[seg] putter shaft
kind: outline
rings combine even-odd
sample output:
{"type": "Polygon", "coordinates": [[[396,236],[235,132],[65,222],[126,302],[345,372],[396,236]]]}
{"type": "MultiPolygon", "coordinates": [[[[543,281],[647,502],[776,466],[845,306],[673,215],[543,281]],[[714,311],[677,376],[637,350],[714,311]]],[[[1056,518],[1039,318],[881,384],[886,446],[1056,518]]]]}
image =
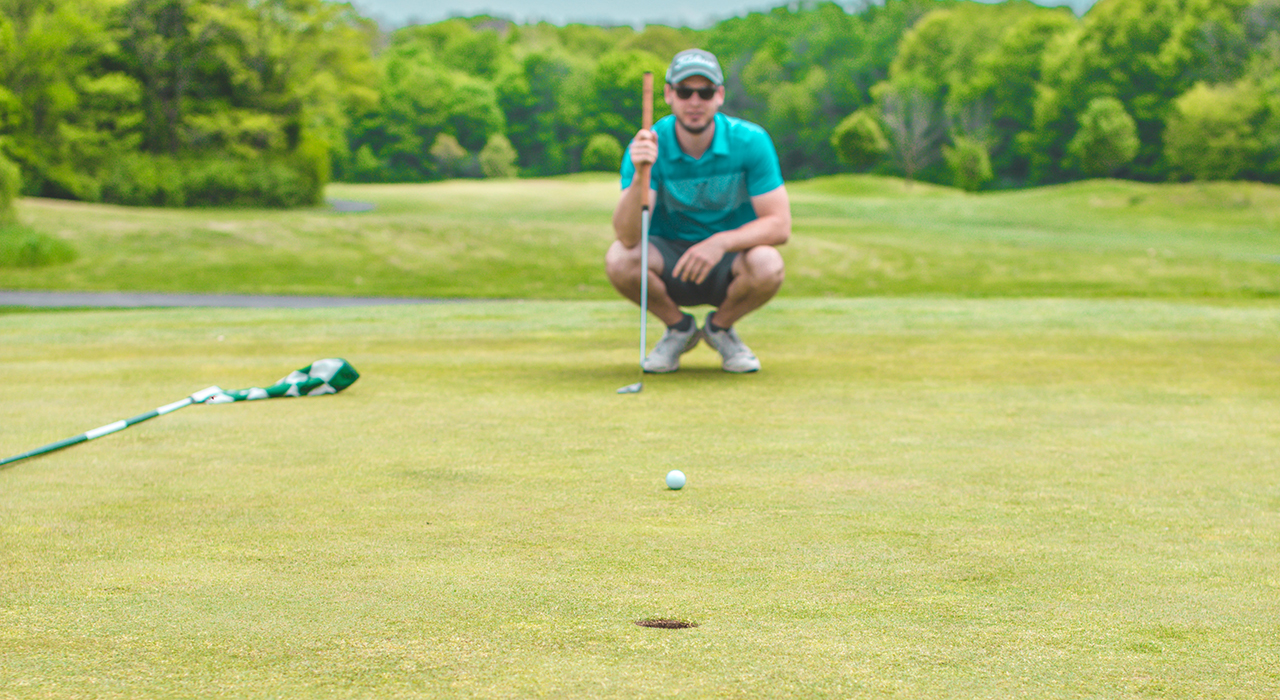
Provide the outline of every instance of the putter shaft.
{"type": "MultiPolygon", "coordinates": [[[[639,361],[642,379],[643,377],[643,363],[647,353],[647,315],[650,207],[649,201],[650,165],[642,165],[637,169],[635,186],[639,187],[641,200],[641,223],[640,318],[639,361]]],[[[647,130],[652,128],[653,76],[651,72],[645,72],[642,81],[642,128],[647,130]]],[[[618,389],[619,394],[639,393],[642,388],[642,381],[618,389]]]]}

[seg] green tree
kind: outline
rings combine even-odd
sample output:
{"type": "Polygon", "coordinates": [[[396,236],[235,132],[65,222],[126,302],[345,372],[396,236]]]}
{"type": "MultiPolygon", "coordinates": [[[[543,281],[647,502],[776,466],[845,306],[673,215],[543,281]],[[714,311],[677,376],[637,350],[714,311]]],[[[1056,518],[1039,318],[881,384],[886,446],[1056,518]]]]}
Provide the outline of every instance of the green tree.
{"type": "Polygon", "coordinates": [[[517,174],[517,153],[508,139],[500,134],[492,134],[478,156],[481,171],[486,178],[514,178],[517,174]]]}
{"type": "MultiPolygon", "coordinates": [[[[291,0],[285,5],[292,10],[289,14],[274,12],[273,33],[260,40],[278,47],[274,60],[288,71],[287,92],[300,107],[300,139],[322,142],[298,146],[303,152],[310,148],[327,148],[332,154],[334,163],[339,162],[350,154],[346,136],[353,116],[364,112],[377,104],[377,66],[373,59],[373,50],[381,37],[375,22],[357,14],[352,5],[321,0],[291,0]]],[[[263,2],[256,7],[260,16],[272,6],[263,2]]]]}
{"type": "Polygon", "coordinates": [[[1140,146],[1135,120],[1126,112],[1123,104],[1118,99],[1105,97],[1092,100],[1080,118],[1078,131],[1068,146],[1068,158],[1075,170],[1089,177],[1103,177],[1112,175],[1120,168],[1130,163],[1137,154],[1140,146]]]}
{"type": "Polygon", "coordinates": [[[622,51],[637,50],[648,52],[661,59],[669,61],[673,56],[683,50],[695,47],[697,33],[687,29],[679,29],[661,25],[648,25],[641,31],[630,37],[625,38],[619,43],[617,48],[622,51]]]}
{"type": "Polygon", "coordinates": [[[0,6],[2,40],[0,44],[0,105],[4,119],[0,121],[6,154],[23,170],[24,192],[54,197],[96,199],[99,189],[95,174],[104,164],[137,146],[136,130],[142,122],[136,101],[137,92],[130,78],[115,68],[120,57],[107,28],[108,4],[94,0],[5,0],[0,6]]]}
{"type": "Polygon", "coordinates": [[[1019,140],[1034,129],[1037,88],[1043,81],[1044,56],[1049,47],[1078,28],[1080,22],[1067,11],[1039,11],[1024,15],[1005,29],[991,49],[979,59],[970,78],[953,96],[957,103],[989,106],[990,155],[994,172],[1013,182],[1025,182],[1030,173],[1030,156],[1018,147],[1019,140]]]}
{"type": "Polygon", "coordinates": [[[783,170],[793,177],[802,178],[829,171],[829,167],[819,167],[822,158],[833,159],[829,135],[831,131],[826,119],[818,118],[821,107],[820,97],[827,84],[827,73],[819,67],[813,67],[803,81],[782,83],[775,86],[768,98],[764,125],[774,141],[783,170]]]}
{"type": "Polygon", "coordinates": [[[145,115],[140,146],[146,152],[176,154],[184,150],[227,146],[226,141],[238,142],[241,136],[261,142],[283,141],[280,127],[264,115],[254,115],[242,105],[217,104],[202,98],[211,97],[218,85],[224,85],[236,67],[247,70],[243,64],[234,67],[227,64],[226,58],[239,59],[239,51],[220,52],[221,44],[232,42],[231,24],[239,24],[248,18],[236,15],[234,6],[225,8],[200,4],[191,0],[131,0],[117,7],[113,19],[126,70],[140,82],[142,107],[145,115]],[[246,120],[252,124],[244,130],[253,134],[238,133],[246,120]]]}
{"type": "Polygon", "coordinates": [[[840,122],[831,136],[832,145],[842,161],[858,171],[869,169],[877,163],[889,152],[890,146],[878,121],[871,110],[865,109],[853,113],[840,122]]]}
{"type": "Polygon", "coordinates": [[[618,140],[609,134],[595,134],[590,139],[582,154],[581,162],[582,170],[587,171],[600,171],[613,172],[619,170],[624,151],[618,140]]]}
{"type": "Polygon", "coordinates": [[[774,137],[786,177],[801,177],[836,171],[841,167],[829,137],[844,117],[872,103],[871,88],[885,79],[903,33],[930,10],[957,4],[951,0],[890,0],[880,3],[855,3],[851,11],[831,1],[784,6],[723,21],[703,33],[700,44],[717,55],[726,71],[726,112],[762,124],[774,137]],[[802,121],[796,118],[798,110],[808,110],[802,121]]]}
{"type": "Polygon", "coordinates": [[[1011,26],[1016,26],[1033,17],[1044,15],[1046,11],[1023,0],[1010,0],[997,5],[968,3],[930,11],[905,33],[890,67],[889,78],[900,82],[907,80],[928,97],[944,105],[949,113],[958,113],[963,105],[979,97],[977,87],[986,78],[980,70],[1011,26]]]}
{"type": "Polygon", "coordinates": [[[946,137],[946,123],[941,105],[924,90],[911,85],[900,86],[884,83],[875,91],[880,102],[882,120],[886,127],[892,154],[898,166],[908,181],[914,180],[921,171],[938,161],[942,157],[941,149],[946,137]]]}
{"type": "Polygon", "coordinates": [[[383,180],[384,164],[377,158],[369,144],[363,144],[356,152],[347,171],[348,178],[355,182],[379,182],[383,180]]]}
{"type": "Polygon", "coordinates": [[[179,203],[188,187],[211,185],[233,199],[236,181],[276,202],[285,189],[302,198],[294,203],[314,202],[328,174],[328,146],[340,140],[349,108],[372,93],[367,87],[372,23],[358,17],[349,6],[315,0],[41,0],[4,0],[0,36],[0,133],[5,134],[6,150],[23,168],[29,192],[90,200],[123,196],[146,203],[179,203]],[[271,181],[283,188],[268,196],[260,185],[271,181]]]}
{"type": "Polygon", "coordinates": [[[954,185],[967,191],[977,191],[994,177],[987,148],[984,143],[975,139],[961,136],[954,139],[954,145],[943,147],[943,156],[951,171],[954,185]]]}
{"type": "Polygon", "coordinates": [[[502,35],[513,30],[508,22],[483,16],[469,20],[453,19],[426,25],[411,25],[398,30],[391,35],[388,53],[397,55],[400,60],[434,62],[446,68],[490,81],[494,80],[504,71],[514,68],[515,59],[502,35]]]}
{"type": "Polygon", "coordinates": [[[1207,56],[1196,48],[1206,21],[1228,19],[1248,4],[1248,0],[1109,0],[1097,4],[1085,17],[1079,33],[1064,38],[1046,51],[1039,97],[1035,109],[1035,129],[1021,141],[1023,150],[1031,156],[1031,178],[1039,182],[1063,180],[1074,171],[1069,167],[1075,160],[1067,153],[1081,116],[1096,97],[1117,98],[1134,120],[1140,147],[1126,173],[1144,179],[1164,179],[1162,134],[1175,98],[1188,90],[1206,64],[1207,56]]]}
{"type": "Polygon", "coordinates": [[[595,61],[606,53],[618,49],[621,42],[634,35],[635,31],[628,27],[606,27],[582,24],[569,24],[562,27],[557,27],[544,22],[522,33],[522,35],[532,35],[530,44],[537,45],[553,44],[562,49],[569,55],[581,57],[590,61],[595,61]]]}
{"type": "Polygon", "coordinates": [[[655,122],[670,111],[662,96],[662,81],[668,62],[648,52],[632,50],[610,52],[600,57],[592,74],[589,93],[583,105],[581,148],[586,146],[586,134],[597,133],[609,134],[621,142],[629,142],[641,125],[642,77],[644,72],[652,72],[655,77],[653,115],[655,122]]]}
{"type": "Polygon", "coordinates": [[[430,156],[435,163],[438,172],[442,177],[449,178],[461,176],[465,173],[470,157],[466,149],[462,147],[456,138],[446,133],[439,133],[429,151],[430,156]]]}
{"type": "Polygon", "coordinates": [[[447,103],[444,123],[464,147],[470,150],[479,150],[493,135],[502,133],[505,128],[505,118],[497,103],[496,93],[490,83],[465,76],[454,76],[450,97],[447,103]]]}
{"type": "Polygon", "coordinates": [[[1266,147],[1260,133],[1265,113],[1264,97],[1258,86],[1247,80],[1231,85],[1211,86],[1201,83],[1177,99],[1164,138],[1165,155],[1174,176],[1183,179],[1208,180],[1231,180],[1243,175],[1257,177],[1263,168],[1260,162],[1266,147]]]}
{"type": "Polygon", "coordinates": [[[1246,10],[1244,22],[1250,47],[1250,53],[1244,76],[1239,82],[1253,84],[1259,92],[1264,106],[1257,122],[1257,133],[1261,147],[1256,172],[1248,175],[1262,181],[1274,183],[1280,182],[1280,0],[1256,0],[1246,10]]]}
{"type": "Polygon", "coordinates": [[[382,56],[378,105],[355,120],[349,134],[350,147],[356,152],[368,145],[376,160],[384,164],[381,174],[385,181],[417,181],[463,174],[459,172],[442,173],[427,151],[442,133],[447,133],[469,151],[479,151],[493,135],[505,132],[505,121],[494,85],[485,79],[439,64],[429,52],[409,42],[402,42],[382,56]]]}
{"type": "Polygon", "coordinates": [[[15,217],[13,203],[21,191],[21,173],[17,165],[0,153],[0,225],[12,222],[15,217]]]}
{"type": "Polygon", "coordinates": [[[262,0],[251,3],[215,3],[196,0],[130,0],[117,9],[113,18],[127,71],[140,82],[146,119],[142,149],[156,153],[221,150],[242,158],[293,151],[308,137],[330,140],[341,136],[348,111],[373,102],[370,25],[348,7],[317,0],[262,0]]]}
{"type": "Polygon", "coordinates": [[[568,58],[554,51],[537,51],[529,54],[521,62],[519,70],[505,74],[496,87],[498,101],[507,119],[507,135],[518,153],[521,170],[535,176],[569,172],[569,157],[565,146],[578,131],[577,125],[560,119],[569,92],[567,88],[576,72],[568,58]]]}

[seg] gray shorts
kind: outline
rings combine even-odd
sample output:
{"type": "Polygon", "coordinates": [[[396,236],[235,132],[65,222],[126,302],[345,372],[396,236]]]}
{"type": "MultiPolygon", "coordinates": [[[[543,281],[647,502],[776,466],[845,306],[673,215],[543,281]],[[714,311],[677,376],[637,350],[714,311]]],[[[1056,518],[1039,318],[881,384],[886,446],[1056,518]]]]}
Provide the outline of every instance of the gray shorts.
{"type": "Polygon", "coordinates": [[[719,307],[725,300],[728,288],[733,279],[732,268],[737,252],[726,253],[701,284],[683,281],[673,278],[672,272],[680,257],[697,242],[663,238],[654,236],[649,239],[650,243],[656,247],[663,257],[664,263],[661,276],[670,297],[677,305],[684,306],[708,305],[719,307]]]}

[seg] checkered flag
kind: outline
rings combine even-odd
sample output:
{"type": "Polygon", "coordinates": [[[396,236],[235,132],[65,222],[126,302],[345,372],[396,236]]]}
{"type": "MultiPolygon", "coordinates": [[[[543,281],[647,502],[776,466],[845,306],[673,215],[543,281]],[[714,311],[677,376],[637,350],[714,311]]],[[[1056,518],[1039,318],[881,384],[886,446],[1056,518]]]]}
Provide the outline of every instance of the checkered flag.
{"type": "Polygon", "coordinates": [[[313,396],[338,393],[356,381],[360,376],[353,367],[343,359],[332,358],[317,361],[306,367],[294,371],[271,386],[264,388],[256,387],[233,391],[218,391],[203,402],[212,404],[283,397],[313,396]]]}

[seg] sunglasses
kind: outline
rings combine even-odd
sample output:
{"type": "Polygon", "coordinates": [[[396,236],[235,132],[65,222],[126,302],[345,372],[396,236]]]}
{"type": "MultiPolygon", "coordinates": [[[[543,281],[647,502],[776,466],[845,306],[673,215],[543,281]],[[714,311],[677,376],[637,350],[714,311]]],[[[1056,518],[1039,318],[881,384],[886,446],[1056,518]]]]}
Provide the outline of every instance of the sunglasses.
{"type": "Polygon", "coordinates": [[[715,86],[702,87],[697,89],[683,86],[677,86],[673,88],[678,98],[683,100],[688,99],[696,92],[703,101],[710,100],[715,96],[717,89],[715,86]]]}

